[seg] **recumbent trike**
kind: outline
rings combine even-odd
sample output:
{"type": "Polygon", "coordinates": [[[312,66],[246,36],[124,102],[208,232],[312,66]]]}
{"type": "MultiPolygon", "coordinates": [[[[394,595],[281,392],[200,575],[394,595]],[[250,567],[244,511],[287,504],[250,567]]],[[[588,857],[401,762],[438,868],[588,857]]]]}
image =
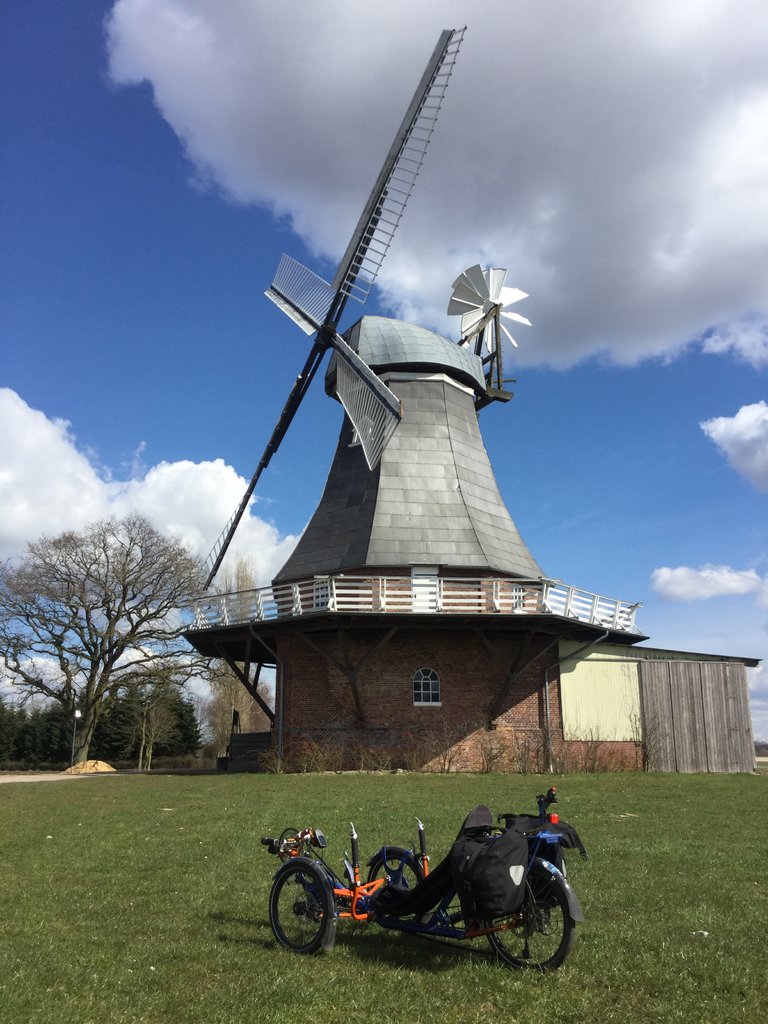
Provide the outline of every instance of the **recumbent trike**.
{"type": "Polygon", "coordinates": [[[507,966],[545,971],[560,967],[573,945],[575,923],[585,920],[577,899],[567,880],[562,847],[577,847],[585,858],[587,854],[575,830],[546,809],[557,799],[554,787],[538,798],[538,815],[501,814],[504,828],[494,827],[490,809],[480,805],[468,815],[448,855],[430,871],[424,826],[418,818],[418,852],[398,846],[383,846],[367,861],[367,880],[361,879],[357,832],[351,827],[351,858],[345,854],[343,879],[322,859],[327,840],[319,828],[287,829],[277,838],[266,837],[261,841],[283,862],[275,875],[269,899],[270,924],[278,943],[294,952],[308,954],[332,949],[338,920],[347,919],[438,939],[465,941],[486,937],[499,960],[507,966]]]}

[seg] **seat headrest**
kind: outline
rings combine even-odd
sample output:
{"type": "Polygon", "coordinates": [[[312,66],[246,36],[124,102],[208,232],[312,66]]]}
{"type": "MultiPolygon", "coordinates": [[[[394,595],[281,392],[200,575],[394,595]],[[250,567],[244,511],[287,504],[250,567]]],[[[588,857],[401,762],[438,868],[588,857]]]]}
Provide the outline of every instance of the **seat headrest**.
{"type": "Polygon", "coordinates": [[[468,831],[490,829],[493,827],[493,818],[492,813],[489,807],[485,805],[478,805],[469,814],[465,820],[461,828],[462,833],[468,831]]]}

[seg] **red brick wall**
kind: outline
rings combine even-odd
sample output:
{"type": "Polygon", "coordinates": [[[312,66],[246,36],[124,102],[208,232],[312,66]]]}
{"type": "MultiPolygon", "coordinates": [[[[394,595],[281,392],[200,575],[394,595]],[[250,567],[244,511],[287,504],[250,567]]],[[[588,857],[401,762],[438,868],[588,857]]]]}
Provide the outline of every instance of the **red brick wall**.
{"type": "MultiPolygon", "coordinates": [[[[343,640],[333,633],[311,635],[326,654],[324,658],[297,636],[281,641],[278,652],[285,670],[284,729],[286,751],[297,751],[303,741],[337,748],[340,760],[363,745],[389,754],[394,764],[415,768],[431,763],[432,767],[481,771],[491,761],[498,770],[528,770],[546,766],[540,763],[545,745],[544,673],[549,668],[550,729],[553,747],[562,745],[556,647],[540,656],[514,681],[493,718],[488,717],[524,641],[518,636],[487,632],[485,643],[474,629],[438,630],[401,630],[365,661],[355,674],[365,722],[357,721],[351,685],[340,664],[357,665],[383,636],[383,631],[354,631],[343,640]],[[441,679],[441,706],[413,706],[413,676],[418,668],[433,668],[441,679]]],[[[552,641],[538,639],[522,654],[521,665],[531,660],[552,641]]]]}

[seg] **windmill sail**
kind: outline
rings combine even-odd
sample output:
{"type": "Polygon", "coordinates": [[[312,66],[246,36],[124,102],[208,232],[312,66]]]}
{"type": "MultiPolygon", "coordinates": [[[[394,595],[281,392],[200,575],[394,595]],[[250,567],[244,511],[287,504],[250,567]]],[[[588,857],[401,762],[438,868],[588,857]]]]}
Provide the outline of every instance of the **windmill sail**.
{"type": "Polygon", "coordinates": [[[336,392],[358,435],[369,469],[373,469],[379,463],[382,453],[401,418],[401,404],[397,397],[371,370],[355,351],[337,334],[333,341],[336,351],[336,392]]]}
{"type": "Polygon", "coordinates": [[[265,294],[308,335],[314,334],[325,322],[334,299],[334,291],[331,285],[312,271],[287,255],[283,253],[274,281],[265,294]]]}
{"type": "Polygon", "coordinates": [[[277,450],[319,366],[325,351],[325,347],[317,339],[302,370],[295,382],[271,436],[248,486],[237,508],[217,539],[204,564],[207,575],[203,589],[207,591],[217,573],[262,473],[277,450]]]}
{"type": "Polygon", "coordinates": [[[463,29],[443,31],[396,135],[333,281],[333,286],[344,298],[353,297],[360,302],[365,302],[396,231],[420,170],[432,135],[464,34],[463,29]]]}
{"type": "Polygon", "coordinates": [[[399,400],[335,331],[349,297],[365,302],[393,238],[423,162],[465,30],[443,30],[388,153],[332,283],[328,282],[288,256],[283,255],[274,281],[265,294],[308,335],[318,332],[310,356],[293,388],[273,434],[237,510],[207,558],[206,591],[214,579],[261,474],[280,443],[327,348],[334,347],[337,357],[337,395],[358,434],[369,468],[375,468],[401,417],[399,400]]]}
{"type": "Polygon", "coordinates": [[[360,217],[332,283],[328,283],[289,257],[283,256],[272,286],[265,294],[283,309],[285,301],[309,322],[336,328],[348,296],[365,303],[394,236],[424,160],[465,31],[462,29],[443,31],[411,101],[360,217]],[[322,304],[315,304],[320,295],[328,304],[325,317],[320,318],[322,304]]]}

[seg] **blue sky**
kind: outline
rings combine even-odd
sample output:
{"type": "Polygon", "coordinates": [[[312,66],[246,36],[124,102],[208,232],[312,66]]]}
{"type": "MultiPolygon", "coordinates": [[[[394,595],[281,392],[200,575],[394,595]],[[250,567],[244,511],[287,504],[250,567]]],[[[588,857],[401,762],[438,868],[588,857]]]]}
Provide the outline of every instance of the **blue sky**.
{"type": "MultiPolygon", "coordinates": [[[[661,13],[633,0],[624,5],[445,2],[437,14],[394,1],[384,24],[374,5],[294,3],[279,11],[253,0],[124,0],[114,3],[7,0],[0,10],[0,231],[0,427],[1,557],[18,555],[33,537],[135,507],[206,552],[236,504],[306,354],[306,339],[263,295],[283,250],[330,277],[441,27],[468,24],[467,35],[427,161],[367,312],[399,315],[456,337],[458,326],[443,315],[454,277],[472,262],[509,267],[509,282],[531,293],[518,308],[534,322],[518,332],[516,400],[482,412],[481,424],[502,495],[544,571],[573,585],[644,604],[638,622],[655,645],[768,658],[768,66],[768,31],[758,3],[671,0],[661,13]]],[[[266,582],[283,561],[320,498],[342,410],[316,386],[267,472],[238,543],[266,582]]],[[[768,739],[766,670],[752,673],[754,732],[768,739]]]]}

